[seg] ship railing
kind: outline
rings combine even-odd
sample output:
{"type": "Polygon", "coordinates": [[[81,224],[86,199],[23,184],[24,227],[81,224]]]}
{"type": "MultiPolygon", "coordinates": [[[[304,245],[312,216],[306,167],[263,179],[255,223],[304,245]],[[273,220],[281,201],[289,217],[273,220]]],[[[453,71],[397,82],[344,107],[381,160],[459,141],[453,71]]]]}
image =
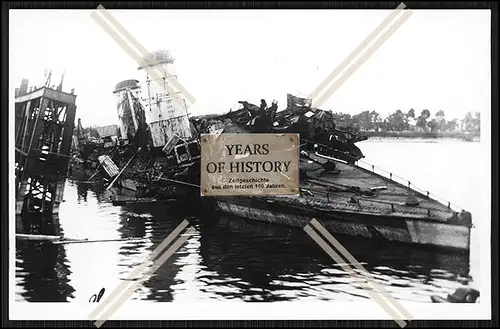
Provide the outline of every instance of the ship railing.
{"type": "Polygon", "coordinates": [[[355,161],[355,165],[359,167],[372,172],[392,181],[406,186],[410,189],[428,198],[432,199],[441,203],[445,205],[450,209],[454,211],[459,212],[463,210],[463,208],[459,206],[426,190],[420,188],[415,185],[408,180],[393,173],[378,167],[374,165],[362,160],[355,161]]]}
{"type": "MultiPolygon", "coordinates": [[[[446,206],[450,209],[457,212],[463,211],[463,208],[457,205],[426,190],[420,188],[411,183],[412,182],[408,180],[383,169],[375,166],[367,162],[353,157],[345,153],[344,156],[351,157],[355,165],[361,168],[372,172],[392,181],[406,186],[410,189],[430,199],[432,199],[446,206]]],[[[302,140],[309,143],[313,143],[316,145],[320,145],[328,148],[328,146],[311,140],[303,139],[302,140]]],[[[341,161],[345,163],[342,159],[341,161]]]]}

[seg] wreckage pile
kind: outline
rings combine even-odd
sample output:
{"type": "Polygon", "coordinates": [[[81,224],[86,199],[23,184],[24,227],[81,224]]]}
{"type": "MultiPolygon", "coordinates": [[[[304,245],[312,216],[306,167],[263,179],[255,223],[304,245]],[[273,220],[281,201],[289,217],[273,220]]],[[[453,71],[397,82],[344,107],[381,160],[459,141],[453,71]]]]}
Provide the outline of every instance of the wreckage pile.
{"type": "Polygon", "coordinates": [[[241,109],[220,115],[208,115],[189,118],[192,139],[186,140],[176,135],[165,136],[166,144],[155,148],[149,127],[144,121],[143,110],[135,96],[130,93],[131,106],[121,100],[120,105],[120,119],[128,118],[126,135],[119,130],[114,143],[99,144],[94,141],[80,141],[81,148],[78,155],[72,159],[73,168],[81,174],[83,164],[86,180],[91,181],[102,182],[114,191],[114,201],[126,199],[149,198],[160,199],[183,195],[180,191],[197,186],[199,179],[199,140],[202,134],[240,133],[242,128],[251,133],[300,133],[302,150],[321,153],[353,163],[363,157],[362,152],[353,144],[367,137],[359,137],[350,130],[338,128],[331,112],[313,108],[309,100],[291,95],[287,95],[287,108],[279,112],[277,102],[273,101],[269,108],[263,99],[259,107],[246,101],[240,101],[241,109]],[[135,112],[134,120],[129,120],[135,112]],[[175,182],[188,183],[183,185],[175,182]]]}
{"type": "Polygon", "coordinates": [[[106,189],[113,189],[113,196],[112,200],[117,202],[139,198],[163,199],[182,194],[182,186],[174,184],[169,184],[167,180],[178,176],[182,176],[186,179],[190,166],[177,166],[174,160],[162,153],[147,146],[140,146],[133,144],[126,145],[117,145],[104,149],[96,147],[84,160],[80,158],[75,158],[74,162],[82,162],[87,163],[86,182],[94,182],[106,185],[106,189]]]}
{"type": "Polygon", "coordinates": [[[243,101],[238,102],[243,106],[239,110],[216,116],[212,115],[193,118],[193,122],[199,133],[232,133],[230,123],[245,127],[248,131],[256,133],[300,133],[302,150],[317,151],[329,156],[334,156],[349,163],[353,163],[364,157],[359,148],[353,145],[357,142],[368,139],[366,136],[359,136],[349,127],[337,128],[332,112],[311,107],[310,100],[287,94],[287,108],[279,113],[277,102],[273,101],[272,105],[268,107],[264,99],[259,106],[243,101]]]}

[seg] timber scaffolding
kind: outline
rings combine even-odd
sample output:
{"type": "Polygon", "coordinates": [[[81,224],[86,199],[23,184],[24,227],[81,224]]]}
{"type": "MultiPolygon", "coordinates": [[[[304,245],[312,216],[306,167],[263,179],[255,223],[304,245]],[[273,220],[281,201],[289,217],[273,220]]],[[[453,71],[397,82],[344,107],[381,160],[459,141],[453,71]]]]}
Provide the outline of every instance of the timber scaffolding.
{"type": "Polygon", "coordinates": [[[76,110],[74,90],[68,93],[62,91],[62,83],[57,87],[47,85],[27,91],[28,81],[24,78],[20,89],[16,88],[15,103],[15,166],[16,188],[16,214],[21,214],[26,211],[57,214],[62,201],[69,162],[76,110]]]}

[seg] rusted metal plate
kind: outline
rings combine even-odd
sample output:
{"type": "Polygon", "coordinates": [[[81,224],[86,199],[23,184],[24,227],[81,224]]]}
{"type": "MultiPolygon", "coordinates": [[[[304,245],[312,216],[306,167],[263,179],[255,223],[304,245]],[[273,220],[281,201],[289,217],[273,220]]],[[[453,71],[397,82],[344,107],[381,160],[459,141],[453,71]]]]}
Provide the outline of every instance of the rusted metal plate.
{"type": "Polygon", "coordinates": [[[210,134],[202,135],[201,141],[201,196],[238,195],[297,195],[299,191],[299,134],[258,134],[222,134],[218,136],[210,134]]]}

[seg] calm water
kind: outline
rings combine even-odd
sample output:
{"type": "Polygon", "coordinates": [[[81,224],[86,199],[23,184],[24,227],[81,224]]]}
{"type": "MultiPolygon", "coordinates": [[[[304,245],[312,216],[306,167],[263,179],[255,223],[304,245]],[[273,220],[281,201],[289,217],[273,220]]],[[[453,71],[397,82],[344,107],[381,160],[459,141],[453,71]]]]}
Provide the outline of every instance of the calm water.
{"type": "MultiPolygon", "coordinates": [[[[63,301],[86,302],[104,286],[109,294],[128,273],[144,259],[184,218],[188,218],[197,231],[134,295],[133,299],[165,301],[216,299],[221,300],[269,301],[286,300],[351,300],[369,298],[349,276],[341,270],[303,230],[253,222],[231,217],[199,219],[191,214],[192,206],[169,203],[154,205],[116,206],[101,201],[100,194],[92,190],[89,185],[67,182],[65,201],[61,206],[59,218],[51,227],[28,226],[21,218],[17,219],[17,232],[60,234],[68,238],[109,239],[135,239],[128,241],[56,245],[22,241],[16,241],[16,299],[28,301],[63,301]]],[[[365,160],[410,180],[417,186],[435,193],[471,211],[474,223],[489,223],[489,219],[476,216],[490,203],[477,192],[488,188],[490,183],[481,179],[481,171],[475,167],[481,156],[480,144],[455,141],[405,141],[365,141],[358,144],[366,156],[365,160]]],[[[473,232],[471,258],[458,254],[437,253],[424,250],[399,246],[378,246],[361,239],[338,237],[339,241],[359,260],[396,299],[430,302],[429,296],[435,294],[446,295],[471,277],[473,286],[478,285],[478,237],[473,232]]]]}

